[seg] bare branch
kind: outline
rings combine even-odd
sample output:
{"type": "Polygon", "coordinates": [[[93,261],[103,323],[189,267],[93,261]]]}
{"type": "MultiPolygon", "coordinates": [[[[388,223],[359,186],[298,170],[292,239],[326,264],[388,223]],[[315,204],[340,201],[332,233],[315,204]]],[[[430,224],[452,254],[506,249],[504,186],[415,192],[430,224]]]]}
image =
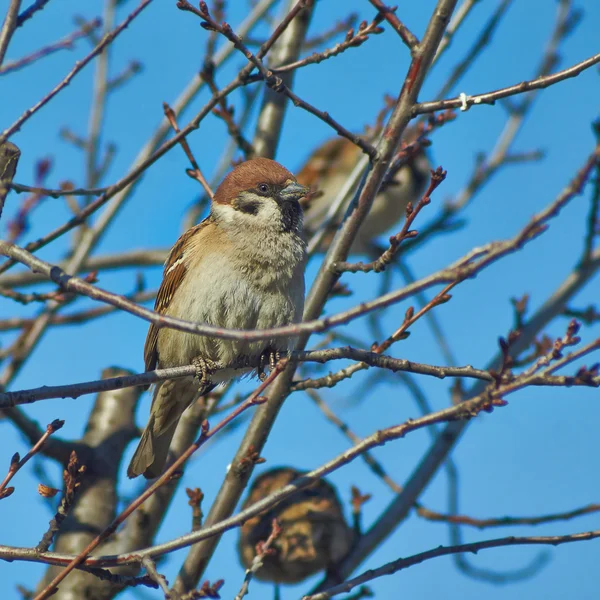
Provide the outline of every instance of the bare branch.
{"type": "Polygon", "coordinates": [[[418,38],[405,26],[395,14],[397,7],[391,8],[387,6],[380,0],[369,0],[372,4],[399,35],[406,46],[412,51],[418,46],[419,42],[418,38]]]}
{"type": "Polygon", "coordinates": [[[550,75],[542,76],[530,81],[526,81],[490,92],[473,95],[462,94],[456,98],[445,100],[419,103],[415,105],[412,113],[413,117],[421,114],[425,114],[441,110],[455,109],[466,110],[473,106],[484,105],[493,105],[497,100],[539,89],[543,89],[555,84],[576,76],[600,62],[600,52],[568,68],[550,75]]]}
{"type": "Polygon", "coordinates": [[[329,588],[322,592],[305,596],[301,600],[327,600],[339,594],[348,592],[357,586],[382,576],[391,574],[433,558],[459,553],[477,553],[484,549],[507,546],[528,545],[549,545],[556,546],[567,543],[587,541],[600,537],[600,530],[559,536],[517,537],[511,537],[489,540],[456,546],[440,546],[435,549],[391,562],[383,566],[366,572],[339,585],[329,588]]]}
{"type": "Polygon", "coordinates": [[[45,432],[34,446],[29,450],[22,460],[17,452],[13,455],[8,472],[4,479],[0,484],[0,500],[9,496],[14,492],[14,487],[6,487],[14,476],[27,462],[41,450],[49,437],[64,425],[64,421],[57,419],[48,425],[45,432]]]}

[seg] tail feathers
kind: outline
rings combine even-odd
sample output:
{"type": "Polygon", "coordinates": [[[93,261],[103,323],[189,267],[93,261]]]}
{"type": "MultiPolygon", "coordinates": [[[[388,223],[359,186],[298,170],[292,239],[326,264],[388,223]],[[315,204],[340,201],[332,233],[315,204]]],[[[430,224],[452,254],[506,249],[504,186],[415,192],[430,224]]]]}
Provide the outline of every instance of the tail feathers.
{"type": "Polygon", "coordinates": [[[151,416],[128,468],[127,474],[129,478],[134,478],[143,474],[146,479],[151,479],[159,476],[164,469],[167,459],[170,445],[177,426],[177,420],[167,428],[158,434],[155,432],[155,421],[154,416],[151,416]]]}
{"type": "Polygon", "coordinates": [[[207,394],[215,385],[210,385],[199,391],[197,382],[193,377],[174,380],[167,380],[158,385],[154,393],[150,418],[129,466],[127,473],[129,478],[133,478],[142,474],[148,479],[158,477],[164,469],[172,439],[182,414],[200,393],[207,394]]]}

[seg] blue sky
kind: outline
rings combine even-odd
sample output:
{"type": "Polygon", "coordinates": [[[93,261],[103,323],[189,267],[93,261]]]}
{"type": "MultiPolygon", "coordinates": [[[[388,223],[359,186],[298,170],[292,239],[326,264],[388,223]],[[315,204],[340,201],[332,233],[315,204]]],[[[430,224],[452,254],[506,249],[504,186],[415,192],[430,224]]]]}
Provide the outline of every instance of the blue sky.
{"type": "MultiPolygon", "coordinates": [[[[474,420],[453,455],[460,472],[461,511],[474,516],[532,515],[564,511],[598,501],[598,391],[537,388],[509,396],[509,406],[474,420]]],[[[429,274],[462,256],[474,246],[511,236],[561,191],[594,146],[590,122],[598,117],[600,85],[597,67],[541,93],[514,145],[515,153],[543,149],[547,155],[541,163],[509,166],[496,175],[464,212],[468,225],[456,234],[439,237],[410,257],[408,263],[418,276],[429,274]]],[[[561,213],[546,235],[453,290],[453,300],[435,310],[459,363],[483,367],[496,351],[498,335],[506,335],[513,320],[509,299],[529,293],[533,312],[567,275],[581,253],[590,187],[561,213]]],[[[154,2],[112,46],[110,73],[116,75],[133,59],[142,61],[145,70],[109,99],[103,142],[115,142],[118,151],[105,183],[120,179],[162,117],[162,101],[172,102],[201,65],[207,35],[194,16],[177,11],[173,2],[154,2]]],[[[596,587],[597,541],[544,549],[552,562],[535,577],[503,588],[471,579],[456,571],[451,558],[440,558],[372,583],[378,598],[406,597],[479,599],[591,597],[596,587]]],[[[388,26],[386,32],[332,60],[303,69],[296,77],[297,93],[355,131],[374,120],[384,93],[397,94],[408,66],[409,54],[388,26]]],[[[95,379],[107,364],[142,371],[146,323],[128,315],[114,315],[85,325],[49,330],[11,389],[63,383],[95,379]]],[[[171,245],[179,235],[182,216],[198,193],[197,184],[185,176],[186,158],[176,147],[149,171],[96,250],[101,253],[171,245]]],[[[546,0],[515,0],[490,46],[454,92],[480,93],[532,78],[553,25],[557,3],[546,0]]],[[[52,102],[33,117],[13,139],[23,151],[16,181],[31,184],[36,160],[52,156],[51,187],[68,178],[83,185],[83,154],[57,136],[62,126],[81,134],[86,132],[94,69],[90,65],[52,102]]],[[[507,112],[500,105],[473,108],[433,135],[432,158],[449,172],[416,228],[435,214],[436,205],[460,192],[471,173],[477,152],[490,152],[507,119],[507,112]]],[[[269,466],[288,464],[301,468],[316,467],[348,447],[348,442],[321,415],[307,397],[297,393],[286,404],[263,453],[269,466]]],[[[375,388],[364,372],[323,395],[360,436],[419,415],[411,396],[398,379],[390,377],[375,388]]],[[[4,128],[54,86],[89,49],[83,40],[71,51],[60,52],[1,80],[0,128],[4,128]]],[[[16,492],[2,503],[1,544],[35,545],[52,516],[36,493],[38,478],[29,467],[15,477],[16,492]]],[[[90,18],[102,13],[102,1],[55,0],[15,34],[6,59],[16,59],[71,32],[74,13],[90,18]]],[[[448,543],[447,527],[411,516],[361,568],[367,568],[448,543]]],[[[202,487],[208,508],[243,433],[243,424],[199,454],[187,468],[183,487],[202,487]]],[[[296,171],[313,147],[331,135],[327,126],[298,108],[289,107],[276,159],[296,171]]],[[[419,99],[431,100],[498,2],[488,1],[477,6],[445,56],[427,79],[419,99]]],[[[597,53],[600,5],[592,0],[578,0],[575,4],[585,12],[580,24],[561,46],[561,68],[597,53]]],[[[393,494],[358,460],[330,477],[345,498],[352,483],[374,496],[363,511],[367,527],[390,501],[393,494]]],[[[406,480],[430,443],[429,432],[421,431],[376,451],[376,455],[399,484],[406,480]]],[[[65,419],[64,438],[80,437],[93,400],[90,396],[74,400],[43,402],[27,407],[26,412],[44,425],[56,417],[65,419]]],[[[188,140],[205,173],[213,172],[226,138],[223,122],[211,116],[188,140]]],[[[464,531],[465,542],[514,535],[549,535],[598,529],[597,514],[574,521],[539,527],[464,531]]],[[[232,554],[237,532],[228,532],[205,575],[210,580],[225,578],[222,598],[234,597],[244,573],[232,554]]],[[[413,328],[409,339],[393,347],[392,355],[440,365],[443,359],[424,320],[413,328]]],[[[506,571],[527,565],[541,549],[528,547],[489,550],[468,558],[476,567],[506,571]]],[[[352,10],[368,20],[374,15],[368,2],[320,0],[310,34],[321,32],[352,10]]],[[[47,200],[34,214],[26,239],[34,239],[70,217],[63,199],[47,200]]],[[[32,585],[44,568],[26,563],[0,563],[5,598],[17,597],[16,584],[32,585]]],[[[375,296],[379,276],[358,274],[344,277],[355,295],[328,303],[331,313],[375,296]]],[[[178,494],[157,539],[162,542],[188,531],[190,520],[185,494],[178,494]]],[[[401,3],[400,16],[420,38],[435,1],[401,3]]],[[[0,460],[7,464],[15,450],[24,454],[28,447],[8,423],[0,421],[0,460]]],[[[421,499],[432,509],[446,511],[446,476],[440,472],[421,499]]],[[[434,409],[448,406],[450,382],[419,379],[434,409]]],[[[100,286],[123,293],[133,289],[133,271],[101,274],[100,286]]],[[[572,302],[581,308],[598,299],[598,276],[572,302]]],[[[390,309],[383,322],[388,332],[399,326],[409,302],[390,309]]],[[[159,567],[172,582],[186,552],[180,550],[159,567]]],[[[244,62],[237,54],[216,78],[224,86],[244,62]]],[[[57,242],[39,252],[46,260],[58,260],[65,252],[65,242],[57,242]]],[[[249,3],[230,2],[228,21],[239,24],[249,3]]],[[[37,307],[22,308],[0,300],[2,315],[32,314],[37,307]]],[[[20,197],[10,195],[0,228],[2,236],[20,197]]],[[[283,589],[283,599],[299,598],[312,584],[283,589]]],[[[179,120],[181,125],[200,109],[207,97],[205,92],[179,120]]],[[[160,283],[160,268],[145,269],[148,288],[160,283]]],[[[252,596],[270,598],[270,587],[253,582],[252,596]]],[[[370,339],[363,319],[346,329],[370,339]]],[[[160,598],[159,591],[123,594],[123,598],[160,598]]],[[[139,408],[139,423],[144,424],[150,403],[147,394],[139,408]]],[[[567,319],[558,319],[548,333],[562,336],[567,319]]],[[[119,7],[119,22],[137,5],[131,0],[119,7]]],[[[598,326],[583,329],[584,342],[598,336],[598,326]]],[[[60,471],[51,465],[48,470],[58,483],[60,471]]],[[[318,265],[312,262],[306,277],[311,280],[318,265]]],[[[132,493],[134,484],[124,481],[122,491],[132,493]]],[[[83,298],[80,307],[93,305],[83,298]]]]}

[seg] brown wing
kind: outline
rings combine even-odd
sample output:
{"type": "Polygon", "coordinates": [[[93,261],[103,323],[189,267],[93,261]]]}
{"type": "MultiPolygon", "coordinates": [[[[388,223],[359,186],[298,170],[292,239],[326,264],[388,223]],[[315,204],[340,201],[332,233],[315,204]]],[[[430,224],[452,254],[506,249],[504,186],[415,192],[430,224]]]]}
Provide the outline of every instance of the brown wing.
{"type": "MultiPolygon", "coordinates": [[[[162,280],[155,303],[154,310],[160,314],[164,314],[183,278],[186,271],[186,262],[183,257],[187,246],[190,239],[208,224],[210,216],[200,223],[186,231],[177,241],[173,247],[165,263],[162,280]]],[[[144,349],[145,367],[147,371],[156,369],[158,360],[158,353],[157,346],[159,329],[153,322],[149,328],[144,349]]]]}

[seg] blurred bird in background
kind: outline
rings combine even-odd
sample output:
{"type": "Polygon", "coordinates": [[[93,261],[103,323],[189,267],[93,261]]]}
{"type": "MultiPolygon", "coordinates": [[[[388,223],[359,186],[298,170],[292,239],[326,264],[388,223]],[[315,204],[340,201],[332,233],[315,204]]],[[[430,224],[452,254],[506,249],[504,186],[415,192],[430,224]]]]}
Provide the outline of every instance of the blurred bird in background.
{"type": "MultiPolygon", "coordinates": [[[[359,162],[363,154],[360,148],[346,138],[337,137],[327,141],[316,149],[309,157],[297,175],[298,182],[319,193],[309,198],[304,208],[304,225],[306,234],[309,239],[322,226],[336,197],[359,162]]],[[[351,249],[351,254],[369,254],[374,238],[389,231],[405,217],[408,202],[416,203],[424,192],[429,181],[431,165],[422,147],[409,156],[407,162],[396,171],[390,181],[383,184],[372,205],[369,214],[363,222],[351,249]]],[[[347,194],[346,200],[329,226],[327,232],[318,248],[322,252],[326,251],[347,210],[356,187],[355,185],[351,193],[347,194]]],[[[419,137],[416,127],[406,131],[402,141],[409,145],[419,137]]]]}
{"type": "MultiPolygon", "coordinates": [[[[241,562],[246,569],[250,567],[257,552],[256,548],[259,542],[265,542],[271,533],[273,519],[277,519],[281,532],[273,541],[270,552],[265,553],[263,565],[255,574],[258,579],[278,583],[296,583],[324,569],[332,569],[350,550],[354,537],[354,532],[345,519],[342,506],[334,487],[324,479],[320,479],[310,486],[283,500],[270,509],[247,520],[241,528],[238,549],[241,562]]],[[[254,480],[242,509],[246,508],[293,481],[305,473],[289,467],[278,467],[263,473],[254,480]]]]}

